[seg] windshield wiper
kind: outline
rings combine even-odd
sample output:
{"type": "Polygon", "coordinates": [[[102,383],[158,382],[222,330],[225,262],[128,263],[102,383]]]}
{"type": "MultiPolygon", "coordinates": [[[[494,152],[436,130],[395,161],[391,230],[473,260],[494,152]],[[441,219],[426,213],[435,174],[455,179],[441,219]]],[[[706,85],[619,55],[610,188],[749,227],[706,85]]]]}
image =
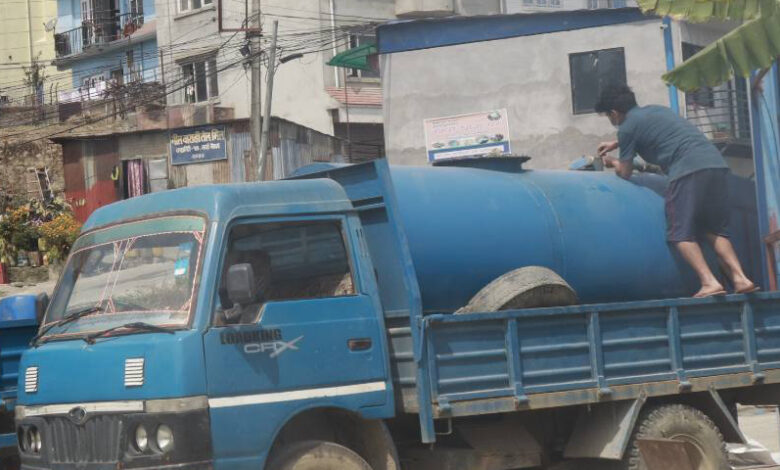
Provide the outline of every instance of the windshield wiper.
{"type": "Polygon", "coordinates": [[[66,313],[62,318],[41,329],[31,340],[30,344],[32,347],[36,347],[43,336],[49,332],[52,328],[65,325],[87,315],[101,311],[105,308],[99,305],[89,307],[66,313]]]}
{"type": "Polygon", "coordinates": [[[120,325],[109,328],[86,335],[81,338],[88,344],[94,344],[95,340],[106,335],[111,332],[122,329],[138,331],[159,332],[171,334],[175,333],[172,329],[144,322],[133,322],[120,325]]]}

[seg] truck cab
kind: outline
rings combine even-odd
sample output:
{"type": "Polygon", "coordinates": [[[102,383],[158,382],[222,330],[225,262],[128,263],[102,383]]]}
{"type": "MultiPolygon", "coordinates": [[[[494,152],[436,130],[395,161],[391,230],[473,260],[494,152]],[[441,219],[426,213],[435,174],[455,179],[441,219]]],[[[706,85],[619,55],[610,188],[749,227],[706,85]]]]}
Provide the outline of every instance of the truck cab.
{"type": "Polygon", "coordinates": [[[393,383],[388,379],[388,349],[375,269],[357,210],[342,186],[328,178],[189,188],[153,194],[104,207],[92,214],[72,250],[40,330],[20,364],[20,384],[16,420],[23,469],[183,468],[262,468],[285,423],[309,410],[337,410],[344,415],[381,418],[394,415],[393,383]]]}

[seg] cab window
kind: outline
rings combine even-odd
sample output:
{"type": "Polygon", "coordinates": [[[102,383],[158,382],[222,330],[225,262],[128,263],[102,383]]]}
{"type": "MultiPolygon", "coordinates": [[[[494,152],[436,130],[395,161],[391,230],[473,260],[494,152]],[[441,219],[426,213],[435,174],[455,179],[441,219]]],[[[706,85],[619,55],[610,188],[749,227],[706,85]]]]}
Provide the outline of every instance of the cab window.
{"type": "Polygon", "coordinates": [[[218,310],[222,312],[220,323],[251,323],[257,321],[262,305],[270,301],[298,300],[355,295],[355,289],[340,222],[334,221],[308,223],[254,223],[237,225],[230,232],[222,270],[218,303],[218,310]],[[251,282],[251,289],[243,289],[238,293],[227,285],[237,277],[242,281],[233,285],[251,282]]]}

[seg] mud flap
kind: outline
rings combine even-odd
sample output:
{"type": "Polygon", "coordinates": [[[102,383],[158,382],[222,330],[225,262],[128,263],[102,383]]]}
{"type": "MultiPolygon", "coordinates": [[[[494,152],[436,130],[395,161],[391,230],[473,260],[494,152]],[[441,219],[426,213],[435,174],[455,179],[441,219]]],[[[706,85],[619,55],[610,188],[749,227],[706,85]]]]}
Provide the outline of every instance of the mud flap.
{"type": "Polygon", "coordinates": [[[646,398],[643,393],[638,399],[597,404],[582,409],[574,428],[563,453],[565,458],[598,458],[616,460],[621,459],[630,439],[639,414],[645,402],[646,398]]]}

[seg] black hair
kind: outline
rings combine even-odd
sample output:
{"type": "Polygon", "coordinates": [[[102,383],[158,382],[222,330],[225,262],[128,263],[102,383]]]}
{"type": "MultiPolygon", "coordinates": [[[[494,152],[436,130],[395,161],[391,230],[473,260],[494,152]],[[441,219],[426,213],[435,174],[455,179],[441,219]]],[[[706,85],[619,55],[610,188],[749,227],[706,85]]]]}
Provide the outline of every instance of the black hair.
{"type": "Polygon", "coordinates": [[[624,114],[633,108],[637,106],[636,98],[632,90],[627,85],[621,84],[610,84],[603,88],[599,98],[595,105],[595,111],[598,113],[608,113],[613,110],[617,111],[624,114]]]}

